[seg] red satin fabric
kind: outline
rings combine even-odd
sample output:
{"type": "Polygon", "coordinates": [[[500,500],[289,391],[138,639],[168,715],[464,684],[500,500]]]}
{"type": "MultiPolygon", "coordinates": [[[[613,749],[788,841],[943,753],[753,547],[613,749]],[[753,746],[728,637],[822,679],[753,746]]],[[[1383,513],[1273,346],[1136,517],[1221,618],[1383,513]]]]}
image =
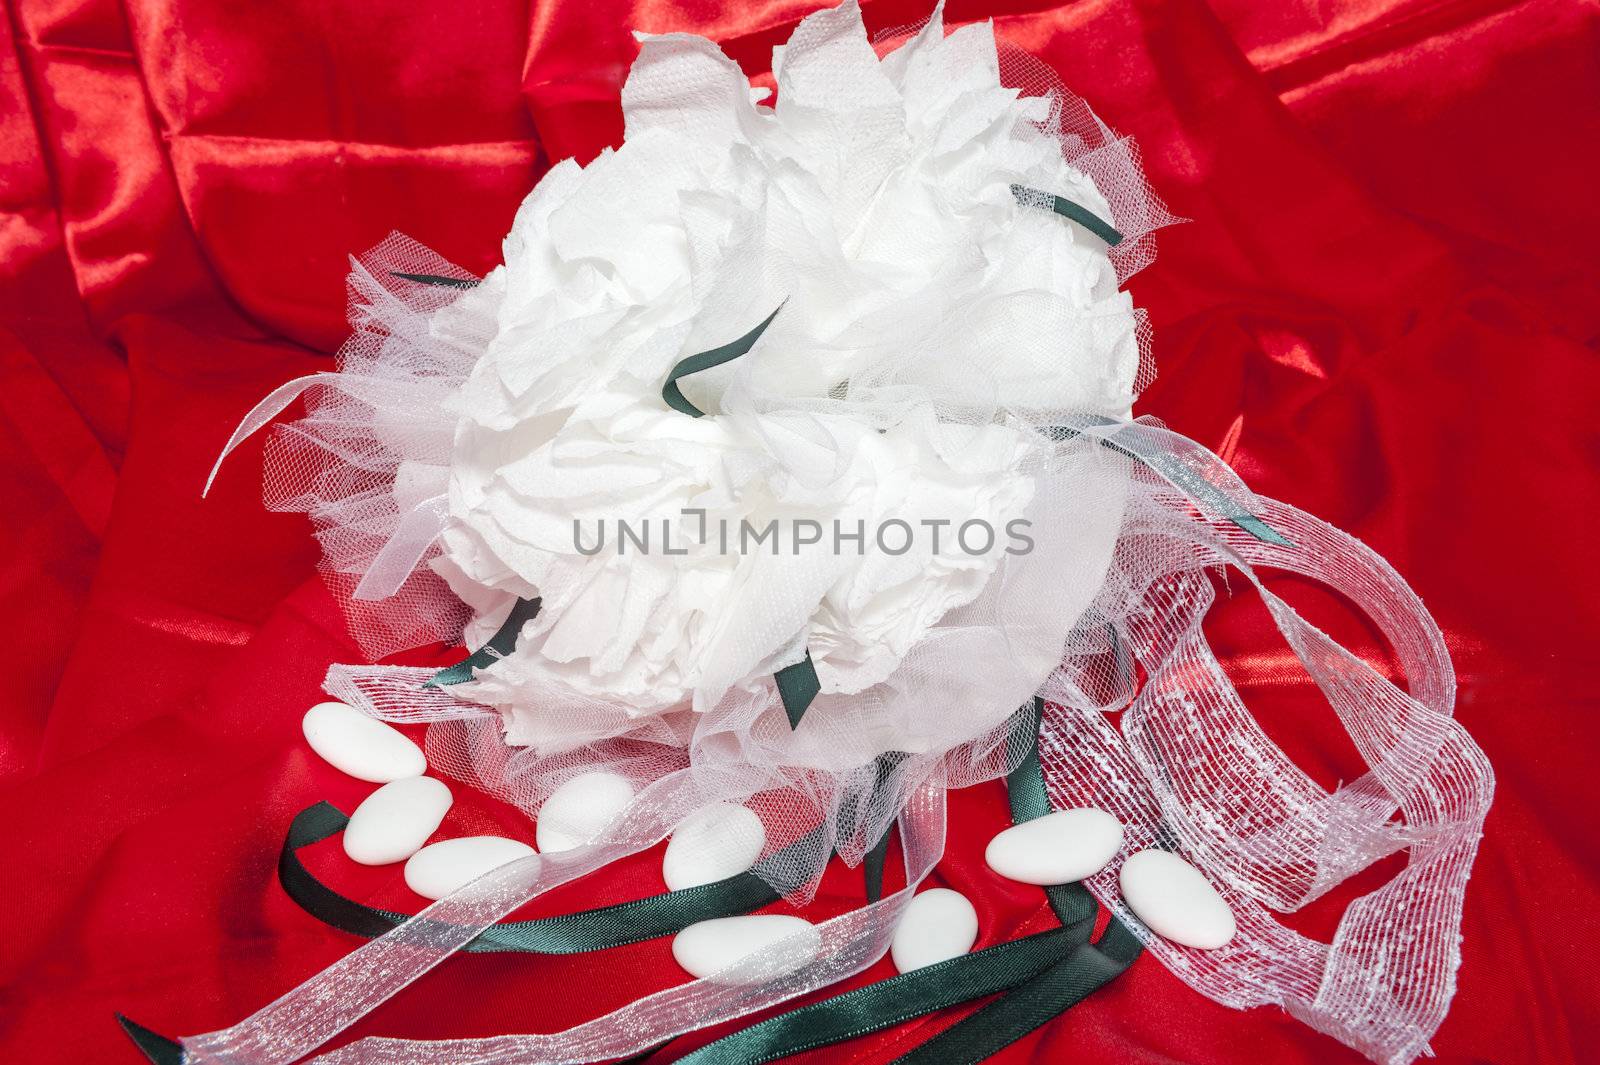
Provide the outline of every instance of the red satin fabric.
{"type": "MultiPolygon", "coordinates": [[[[355,943],[298,912],[274,883],[274,854],[292,811],[323,798],[350,808],[367,790],[309,756],[297,728],[328,663],[357,656],[312,568],[315,549],[302,518],[262,512],[258,444],[242,449],[208,502],[197,497],[207,467],[243,410],[281,380],[323,366],[341,338],[345,260],[397,227],[476,271],[492,265],[516,204],[551,159],[592,155],[620,136],[619,86],[635,48],[629,29],[708,33],[757,78],[810,2],[478,3],[407,0],[128,0],[11,0],[0,62],[0,610],[9,667],[0,702],[0,1058],[9,1062],[135,1062],[111,1011],[178,1035],[231,1024],[342,955],[355,943]]],[[[1154,323],[1160,377],[1141,407],[1221,452],[1255,487],[1346,527],[1386,555],[1423,595],[1446,631],[1461,679],[1459,715],[1493,759],[1500,784],[1467,902],[1459,996],[1432,1046],[1445,1063],[1597,1061],[1595,769],[1597,438],[1600,216],[1591,188],[1600,153],[1600,23],[1592,7],[1549,0],[1328,0],[1324,3],[951,1],[949,22],[995,17],[1002,33],[1045,59],[1113,125],[1138,137],[1152,183],[1191,224],[1162,233],[1160,261],[1133,282],[1154,323]]],[[[455,957],[351,1032],[433,1038],[566,1027],[684,978],[660,941],[590,958],[455,957]]],[[[1357,1056],[1273,1009],[1234,1013],[1201,998],[1146,957],[1118,982],[1003,1055],[1004,1060],[1349,1062],[1357,1056]]],[[[1213,612],[1213,641],[1253,709],[1307,769],[1329,786],[1360,772],[1355,755],[1252,596],[1239,593],[1213,612]]],[[[1039,895],[986,873],[981,848],[1006,819],[998,784],[954,795],[950,849],[937,877],[977,900],[985,945],[1048,924],[1039,895]]],[[[540,902],[544,913],[659,891],[651,852],[540,902]]],[[[358,870],[325,845],[309,856],[317,870],[358,897],[414,908],[396,869],[358,870]]],[[[1378,662],[1387,653],[1343,604],[1285,578],[1276,585],[1321,624],[1378,662]]],[[[954,1018],[954,1013],[805,1059],[883,1061],[954,1018]]],[[[461,789],[446,831],[529,831],[518,815],[461,789]]],[[[1326,936],[1346,900],[1393,872],[1391,863],[1294,920],[1326,936]]],[[[815,916],[860,904],[859,876],[831,870],[815,916]]],[[[868,0],[874,30],[925,17],[922,0],[868,0]]]]}

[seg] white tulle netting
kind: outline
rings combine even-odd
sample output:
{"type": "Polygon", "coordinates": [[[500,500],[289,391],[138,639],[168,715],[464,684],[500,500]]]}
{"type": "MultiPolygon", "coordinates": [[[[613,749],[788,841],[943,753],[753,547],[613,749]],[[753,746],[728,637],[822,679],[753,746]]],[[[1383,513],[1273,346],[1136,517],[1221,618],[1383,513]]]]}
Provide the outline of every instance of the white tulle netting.
{"type": "Polygon", "coordinates": [[[519,212],[504,266],[478,279],[398,234],[352,264],[350,337],[333,372],[288,383],[251,412],[229,448],[305,395],[306,417],[275,429],[266,463],[269,504],[310,514],[353,635],[372,659],[433,642],[482,644],[521,597],[545,599],[512,651],[464,685],[424,687],[433,670],[381,665],[333,666],[327,692],[383,720],[428,724],[429,765],[529,813],[574,775],[601,769],[627,777],[637,796],[625,814],[583,848],[497,869],[232,1028],[182,1041],[193,1062],[286,1062],[305,1056],[534,895],[660,840],[709,803],[740,802],[761,817],[768,841],[755,872],[802,905],[834,853],[853,865],[898,822],[908,887],[713,977],[670,989],[567,1032],[427,1043],[367,1038],[327,1056],[341,1062],[568,1062],[624,1057],[685,1031],[756,1011],[856,972],[884,953],[898,914],[943,851],[943,792],[1006,774],[1032,744],[1017,731],[1035,694],[1047,700],[1037,744],[1053,803],[1108,808],[1128,826],[1126,853],[1153,845],[1175,850],[1207,874],[1238,915],[1239,936],[1220,951],[1186,950],[1149,935],[1119,901],[1115,861],[1088,884],[1171,970],[1204,994],[1235,1007],[1275,1003],[1378,1061],[1406,1062],[1423,1053],[1453,994],[1461,901],[1493,783],[1488,763],[1452,717],[1454,678],[1437,627],[1394,571],[1352,538],[1287,506],[1254,496],[1208,451],[1128,412],[1150,374],[1148,329],[1119,286],[1154,257],[1153,230],[1174,220],[1146,185],[1136,152],[1030,56],[995,44],[987,24],[946,35],[939,16],[867,44],[854,4],[809,17],[775,59],[780,111],[758,111],[742,74],[698,37],[649,38],[624,92],[629,145],[667,143],[552,171],[519,212]],[[721,516],[1025,518],[1032,550],[850,562],[823,557],[587,556],[561,541],[571,514],[666,518],[688,501],[721,516]],[[1221,568],[1245,572],[1371,768],[1333,793],[1314,784],[1258,727],[1207,647],[1200,626],[1221,568]],[[1258,582],[1256,567],[1284,569],[1327,583],[1367,611],[1391,641],[1408,682],[1404,691],[1306,623],[1258,582]],[[1349,908],[1331,945],[1306,939],[1277,920],[1380,859],[1404,850],[1406,870],[1349,908]],[[683,385],[701,420],[667,409],[659,388],[676,361],[742,333],[782,307],[750,353],[683,385]],[[770,675],[811,652],[823,690],[793,728],[770,675]],[[1071,197],[1123,234],[1113,246],[1010,192],[1013,185],[1071,197]],[[645,185],[659,172],[674,195],[653,201],[645,185]]]}
{"type": "Polygon", "coordinates": [[[1195,472],[1284,537],[1283,544],[1264,541],[1177,489],[1187,478],[1149,478],[1153,491],[1128,508],[1109,580],[1069,641],[1061,667],[1040,690],[1049,703],[1040,734],[1040,755],[1051,800],[1059,807],[1095,805],[1113,812],[1127,827],[1124,855],[1152,846],[1174,850],[1202,870],[1228,901],[1240,926],[1234,941],[1215,951],[1183,949],[1148,933],[1120,901],[1115,862],[1086,883],[1173,972],[1206,995],[1237,1008],[1274,1003],[1379,1062],[1407,1062],[1424,1054],[1454,995],[1463,896],[1493,791],[1493,770],[1470,736],[1453,718],[1455,679],[1441,634],[1420,601],[1388,564],[1357,540],[1288,505],[1250,494],[1216,457],[1190,441],[1155,427],[1136,424],[1113,434],[1135,451],[1195,472]],[[1370,771],[1330,792],[1298,768],[1256,723],[1207,645],[1200,625],[1214,594],[1207,570],[1241,570],[1259,591],[1284,637],[1347,730],[1370,771]],[[1366,612],[1387,638],[1405,676],[1404,690],[1307,622],[1260,583],[1257,567],[1297,573],[1336,590],[1366,612]],[[1390,882],[1349,904],[1332,943],[1317,942],[1284,926],[1273,914],[1294,912],[1382,858],[1404,851],[1408,863],[1390,882]]]}

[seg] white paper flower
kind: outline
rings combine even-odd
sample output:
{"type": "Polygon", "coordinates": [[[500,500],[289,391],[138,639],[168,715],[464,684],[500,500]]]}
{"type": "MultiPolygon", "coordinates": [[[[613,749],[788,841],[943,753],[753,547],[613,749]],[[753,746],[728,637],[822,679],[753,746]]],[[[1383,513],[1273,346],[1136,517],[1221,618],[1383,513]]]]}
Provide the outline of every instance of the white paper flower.
{"type": "Polygon", "coordinates": [[[568,159],[551,170],[520,208],[500,266],[463,303],[494,315],[498,328],[460,396],[441,572],[481,615],[473,637],[485,638],[518,596],[542,595],[545,609],[523,632],[513,655],[483,675],[472,696],[507,707],[524,691],[553,686],[648,714],[686,703],[705,710],[731,688],[753,685],[810,651],[824,692],[857,693],[886,679],[932,624],[981,593],[1008,545],[1004,529],[1025,513],[1035,488],[1027,464],[1042,448],[1034,423],[1059,410],[1127,412],[1138,358],[1133,313],[1099,238],[1015,200],[1014,183],[1068,196],[1109,220],[1110,208],[1043,127],[1051,102],[1001,87],[991,26],[975,24],[945,36],[938,12],[917,36],[881,60],[867,40],[855,2],[808,17],[774,57],[777,105],[758,106],[740,69],[704,38],[647,35],[623,91],[626,143],[583,167],[568,159]],[[661,385],[679,359],[742,336],[781,305],[783,309],[747,356],[681,382],[692,403],[715,416],[693,419],[663,402],[661,385]],[[825,542],[796,554],[722,550],[717,530],[816,521],[825,542]],[[614,535],[597,554],[578,549],[621,520],[658,536],[649,553],[621,550],[614,535]],[[881,550],[875,531],[896,519],[917,533],[904,555],[881,550]],[[953,533],[972,520],[999,532],[991,548],[973,553],[953,533]],[[834,523],[847,532],[865,528],[864,551],[833,542],[834,523]],[[664,522],[674,551],[658,542],[664,522]]]}

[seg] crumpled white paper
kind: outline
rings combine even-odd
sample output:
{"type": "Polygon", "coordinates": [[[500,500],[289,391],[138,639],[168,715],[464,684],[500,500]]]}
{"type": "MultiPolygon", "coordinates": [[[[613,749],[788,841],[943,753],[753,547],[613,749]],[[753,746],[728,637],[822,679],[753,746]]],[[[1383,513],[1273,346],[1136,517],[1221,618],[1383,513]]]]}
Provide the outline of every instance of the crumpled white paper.
{"type": "Polygon", "coordinates": [[[1110,219],[1111,209],[1047,125],[1053,101],[1002,87],[991,25],[971,24],[946,36],[938,13],[912,40],[879,60],[853,1],[807,18],[775,56],[776,106],[756,105],[744,74],[709,41],[689,35],[641,36],[642,49],[623,90],[626,142],[583,168],[570,159],[555,166],[526,200],[505,243],[505,260],[457,311],[493,315],[497,330],[452,406],[459,418],[448,476],[449,515],[437,569],[480,614],[468,640],[487,638],[517,596],[542,595],[545,607],[506,659],[469,690],[472,698],[505,708],[512,742],[542,735],[525,717],[527,691],[556,688],[652,715],[686,703],[707,711],[731,689],[753,687],[810,651],[825,693],[856,694],[886,680],[938,620],[979,596],[1009,545],[1008,523],[1025,518],[1036,487],[1025,467],[1044,447],[1027,412],[1129,410],[1139,358],[1134,311],[1099,238],[1013,198],[1014,182],[1064,195],[1110,219]],[[781,304],[782,310],[748,356],[681,383],[691,401],[718,416],[694,420],[664,405],[660,387],[677,360],[744,334],[781,304]],[[717,530],[814,521],[825,539],[813,550],[723,551],[717,530]],[[919,532],[904,555],[883,551],[873,533],[893,519],[919,532]],[[625,553],[615,542],[618,519],[652,530],[655,551],[625,553]],[[998,534],[991,549],[974,554],[956,542],[956,528],[975,519],[998,534]],[[598,554],[580,552],[573,524],[590,547],[603,527],[611,534],[598,554]],[[832,540],[838,529],[865,532],[865,550],[832,540]],[[670,528],[675,556],[661,550],[661,523],[670,528]]]}

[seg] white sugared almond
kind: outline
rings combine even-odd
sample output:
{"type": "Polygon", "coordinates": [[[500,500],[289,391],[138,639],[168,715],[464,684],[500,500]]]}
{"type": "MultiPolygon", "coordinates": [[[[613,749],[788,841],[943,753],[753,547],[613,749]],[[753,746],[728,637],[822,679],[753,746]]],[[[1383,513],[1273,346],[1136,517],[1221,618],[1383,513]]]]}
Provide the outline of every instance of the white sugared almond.
{"type": "Polygon", "coordinates": [[[1096,808],[1080,808],[1059,811],[1015,825],[997,834],[988,845],[984,859],[993,871],[1011,880],[1041,886],[1064,884],[1081,880],[1099,871],[1114,857],[1122,845],[1123,827],[1111,814],[1096,808]]]}
{"type": "Polygon", "coordinates": [[[445,784],[431,777],[413,777],[384,784],[360,804],[351,816],[343,834],[345,853],[356,862],[367,865],[381,865],[401,861],[416,853],[439,826],[452,803],[451,793],[445,784]]]}
{"type": "Polygon", "coordinates": [[[498,836],[470,836],[445,840],[424,846],[407,860],[404,870],[405,883],[416,893],[431,900],[441,899],[493,869],[534,854],[534,848],[520,841],[498,836]]]}
{"type": "Polygon", "coordinates": [[[1122,866],[1119,876],[1122,895],[1128,907],[1151,931],[1178,944],[1203,949],[1215,949],[1226,945],[1236,934],[1236,921],[1227,903],[1200,871],[1176,855],[1162,850],[1145,850],[1131,856],[1122,866]]]}
{"type": "Polygon", "coordinates": [[[771,961],[741,980],[727,975],[721,978],[732,983],[755,982],[792,972],[810,961],[820,947],[820,935],[809,922],[795,916],[756,914],[713,919],[687,926],[673,938],[672,949],[674,960],[691,975],[702,978],[710,976],[751,955],[793,938],[771,961]]]}
{"type": "Polygon", "coordinates": [[[711,883],[747,871],[755,864],[766,842],[766,833],[760,818],[746,807],[731,803],[716,803],[699,810],[680,823],[671,836],[663,860],[663,878],[669,890],[679,890],[711,883]]]}
{"type": "Polygon", "coordinates": [[[342,702],[330,701],[314,705],[304,716],[302,723],[303,734],[315,753],[342,772],[368,782],[385,783],[420,775],[426,771],[426,759],[421,749],[406,736],[386,723],[371,717],[342,702]]]}
{"type": "Polygon", "coordinates": [[[538,810],[536,828],[537,851],[551,853],[573,849],[590,841],[619,816],[632,800],[634,792],[632,784],[620,775],[604,771],[593,771],[576,776],[557,787],[538,810]]]}
{"type": "Polygon", "coordinates": [[[958,891],[942,888],[932,888],[917,894],[906,907],[895,930],[891,943],[891,956],[898,971],[902,973],[955,958],[969,952],[976,940],[978,932],[978,918],[972,903],[958,891]]]}

